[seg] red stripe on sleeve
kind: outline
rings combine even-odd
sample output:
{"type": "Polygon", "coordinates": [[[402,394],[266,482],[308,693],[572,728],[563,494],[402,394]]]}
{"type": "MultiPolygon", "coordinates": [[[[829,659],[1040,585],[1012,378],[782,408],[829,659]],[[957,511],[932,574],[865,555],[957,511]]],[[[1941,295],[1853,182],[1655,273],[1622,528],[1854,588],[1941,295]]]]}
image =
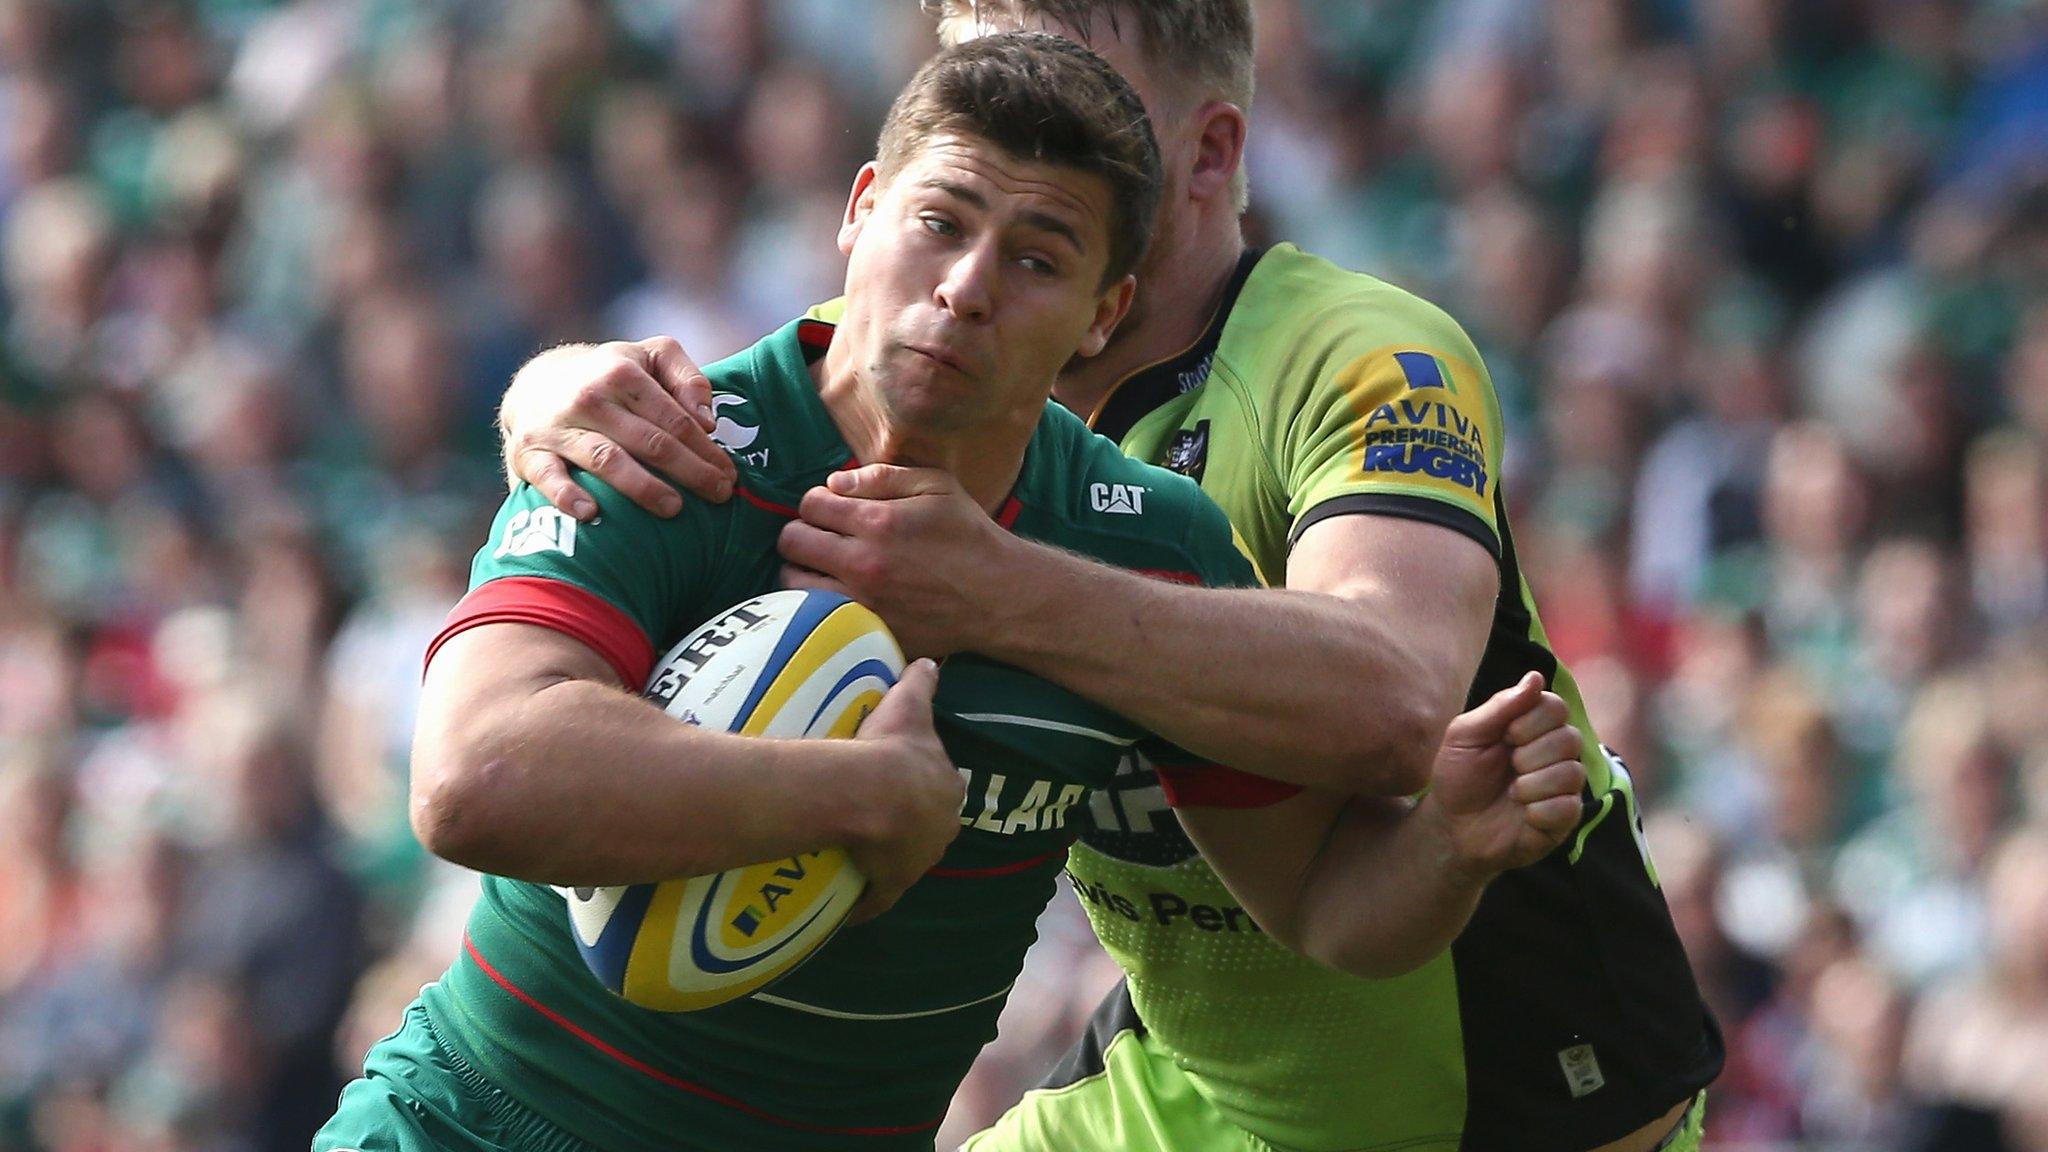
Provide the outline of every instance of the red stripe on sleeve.
{"type": "Polygon", "coordinates": [[[439,647],[452,636],[479,625],[493,623],[520,623],[547,627],[586,644],[604,658],[627,688],[637,690],[646,683],[655,659],[652,642],[629,616],[597,595],[567,582],[541,577],[520,576],[495,579],[471,591],[455,607],[428,649],[425,662],[430,664],[439,647]]]}
{"type": "Polygon", "coordinates": [[[1139,575],[1170,582],[1191,585],[1200,585],[1204,583],[1199,574],[1185,571],[1162,569],[1133,568],[1128,570],[1139,575]]]}
{"type": "Polygon", "coordinates": [[[1235,809],[1261,808],[1292,798],[1304,790],[1301,786],[1267,778],[1219,765],[1208,764],[1177,766],[1159,765],[1157,773],[1169,804],[1175,807],[1209,807],[1235,809]]]}

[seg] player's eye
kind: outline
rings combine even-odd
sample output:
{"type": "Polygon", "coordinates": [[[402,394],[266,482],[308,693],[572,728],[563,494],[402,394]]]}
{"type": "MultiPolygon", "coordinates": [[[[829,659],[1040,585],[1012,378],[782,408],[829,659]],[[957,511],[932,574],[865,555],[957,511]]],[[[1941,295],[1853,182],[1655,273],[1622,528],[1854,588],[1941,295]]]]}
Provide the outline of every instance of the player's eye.
{"type": "Polygon", "coordinates": [[[1053,262],[1041,256],[1033,255],[1027,255],[1019,258],[1019,263],[1028,270],[1039,275],[1050,276],[1057,275],[1059,270],[1053,262]]]}
{"type": "Polygon", "coordinates": [[[951,238],[961,235],[959,226],[950,219],[936,214],[927,213],[920,216],[920,221],[927,230],[935,235],[951,238]]]}

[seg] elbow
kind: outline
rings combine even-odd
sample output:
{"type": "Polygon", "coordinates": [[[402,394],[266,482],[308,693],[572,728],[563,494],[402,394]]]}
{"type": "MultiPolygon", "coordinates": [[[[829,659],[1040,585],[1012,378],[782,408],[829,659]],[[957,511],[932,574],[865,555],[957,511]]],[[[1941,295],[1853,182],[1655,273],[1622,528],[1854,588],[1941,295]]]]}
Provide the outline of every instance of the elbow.
{"type": "Polygon", "coordinates": [[[472,774],[459,765],[445,765],[426,773],[416,762],[409,806],[410,825],[418,841],[432,854],[458,864],[483,870],[478,858],[489,854],[488,821],[481,819],[481,789],[471,778],[472,774]]]}
{"type": "Polygon", "coordinates": [[[502,757],[488,752],[457,752],[453,749],[480,749],[484,743],[473,739],[433,740],[423,730],[414,750],[409,798],[409,821],[415,837],[431,854],[478,871],[506,874],[512,863],[505,858],[504,847],[515,838],[507,834],[501,814],[506,811],[507,765],[502,757]]]}
{"type": "Polygon", "coordinates": [[[1388,946],[1386,942],[1365,938],[1345,938],[1332,934],[1308,933],[1294,948],[1304,957],[1333,970],[1362,979],[1385,980],[1403,976],[1425,965],[1437,953],[1424,953],[1414,948],[1404,949],[1388,946]]]}
{"type": "Polygon", "coordinates": [[[1291,914],[1275,914],[1270,925],[1261,920],[1261,927],[1280,945],[1312,962],[1353,977],[1378,980],[1400,977],[1424,965],[1436,953],[1423,951],[1419,941],[1396,940],[1372,921],[1331,914],[1341,905],[1320,902],[1314,907],[1322,912],[1320,916],[1308,907],[1295,908],[1291,914]]]}
{"type": "Polygon", "coordinates": [[[1360,714],[1376,716],[1376,739],[1355,743],[1342,750],[1343,761],[1338,768],[1347,783],[1347,791],[1357,795],[1410,796],[1422,791],[1430,784],[1434,763],[1452,714],[1419,700],[1404,702],[1381,701],[1370,706],[1360,714]]]}

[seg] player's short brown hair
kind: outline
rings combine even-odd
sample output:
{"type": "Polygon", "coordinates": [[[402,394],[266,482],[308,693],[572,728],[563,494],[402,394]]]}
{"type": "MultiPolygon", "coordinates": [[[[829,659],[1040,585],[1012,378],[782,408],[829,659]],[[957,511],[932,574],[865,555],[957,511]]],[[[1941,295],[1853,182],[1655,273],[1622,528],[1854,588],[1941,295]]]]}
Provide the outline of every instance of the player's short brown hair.
{"type": "Polygon", "coordinates": [[[1007,33],[979,38],[942,51],[921,67],[888,111],[877,145],[877,165],[885,181],[933,137],[953,132],[981,139],[1016,157],[1065,167],[1104,178],[1110,189],[1109,256],[1104,285],[1134,271],[1149,241],[1161,199],[1162,165],[1158,147],[1142,103],[1128,83],[1098,55],[1067,39],[1040,33],[1007,33]]]}
{"type": "Polygon", "coordinates": [[[1249,111],[1254,89],[1253,24],[1250,0],[920,0],[923,10],[939,19],[941,34],[950,43],[963,38],[948,29],[956,21],[978,22],[999,17],[1049,22],[1070,30],[1085,42],[1093,35],[1097,19],[1118,39],[1134,33],[1145,62],[1158,67],[1160,80],[1189,75],[1203,82],[1205,94],[1223,99],[1249,111]]]}

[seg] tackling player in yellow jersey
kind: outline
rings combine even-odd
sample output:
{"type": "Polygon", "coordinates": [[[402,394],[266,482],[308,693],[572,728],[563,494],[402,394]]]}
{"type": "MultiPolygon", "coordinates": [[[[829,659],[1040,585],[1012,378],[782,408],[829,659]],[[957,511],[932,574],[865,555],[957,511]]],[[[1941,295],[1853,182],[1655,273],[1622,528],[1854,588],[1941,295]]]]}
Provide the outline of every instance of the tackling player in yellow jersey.
{"type": "MultiPolygon", "coordinates": [[[[1413,295],[1288,247],[1248,251],[1239,225],[1251,74],[1250,6],[1243,0],[950,0],[934,5],[947,41],[1022,26],[1088,42],[1130,78],[1152,116],[1166,163],[1166,198],[1132,312],[1102,355],[1068,365],[1054,395],[1132,453],[1193,477],[1226,511],[1271,591],[1217,591],[1147,581],[988,531],[954,484],[932,471],[875,466],[842,474],[808,496],[781,543],[796,582],[842,586],[878,610],[914,652],[983,651],[1096,699],[1231,771],[1167,772],[1134,758],[1068,864],[1099,933],[1130,976],[1052,1082],[971,1143],[971,1149],[1252,1148],[1645,1152],[1698,1146],[1703,1088],[1718,1073],[1723,1051],[1663,905],[1626,768],[1596,742],[1569,674],[1552,656],[1520,570],[1500,488],[1501,418],[1484,365],[1456,323],[1413,295]],[[1428,874],[1390,849],[1452,713],[1536,671],[1570,702],[1588,778],[1575,831],[1528,868],[1439,884],[1443,914],[1398,954],[1353,952],[1350,934],[1297,915],[1305,901],[1335,900],[1360,920],[1375,915],[1317,861],[1316,844],[1428,874]],[[1248,842],[1266,846],[1270,870],[1222,883],[1193,851],[1248,842]],[[1242,909],[1266,931],[1240,931],[1242,909]]],[[[506,399],[507,450],[519,471],[572,514],[578,495],[562,461],[586,465],[658,505],[657,481],[617,450],[627,444],[707,499],[723,499],[729,484],[701,377],[670,342],[563,350],[529,364],[506,399]]],[[[1144,515],[1143,491],[1095,493],[1102,515],[1144,515]]]]}

